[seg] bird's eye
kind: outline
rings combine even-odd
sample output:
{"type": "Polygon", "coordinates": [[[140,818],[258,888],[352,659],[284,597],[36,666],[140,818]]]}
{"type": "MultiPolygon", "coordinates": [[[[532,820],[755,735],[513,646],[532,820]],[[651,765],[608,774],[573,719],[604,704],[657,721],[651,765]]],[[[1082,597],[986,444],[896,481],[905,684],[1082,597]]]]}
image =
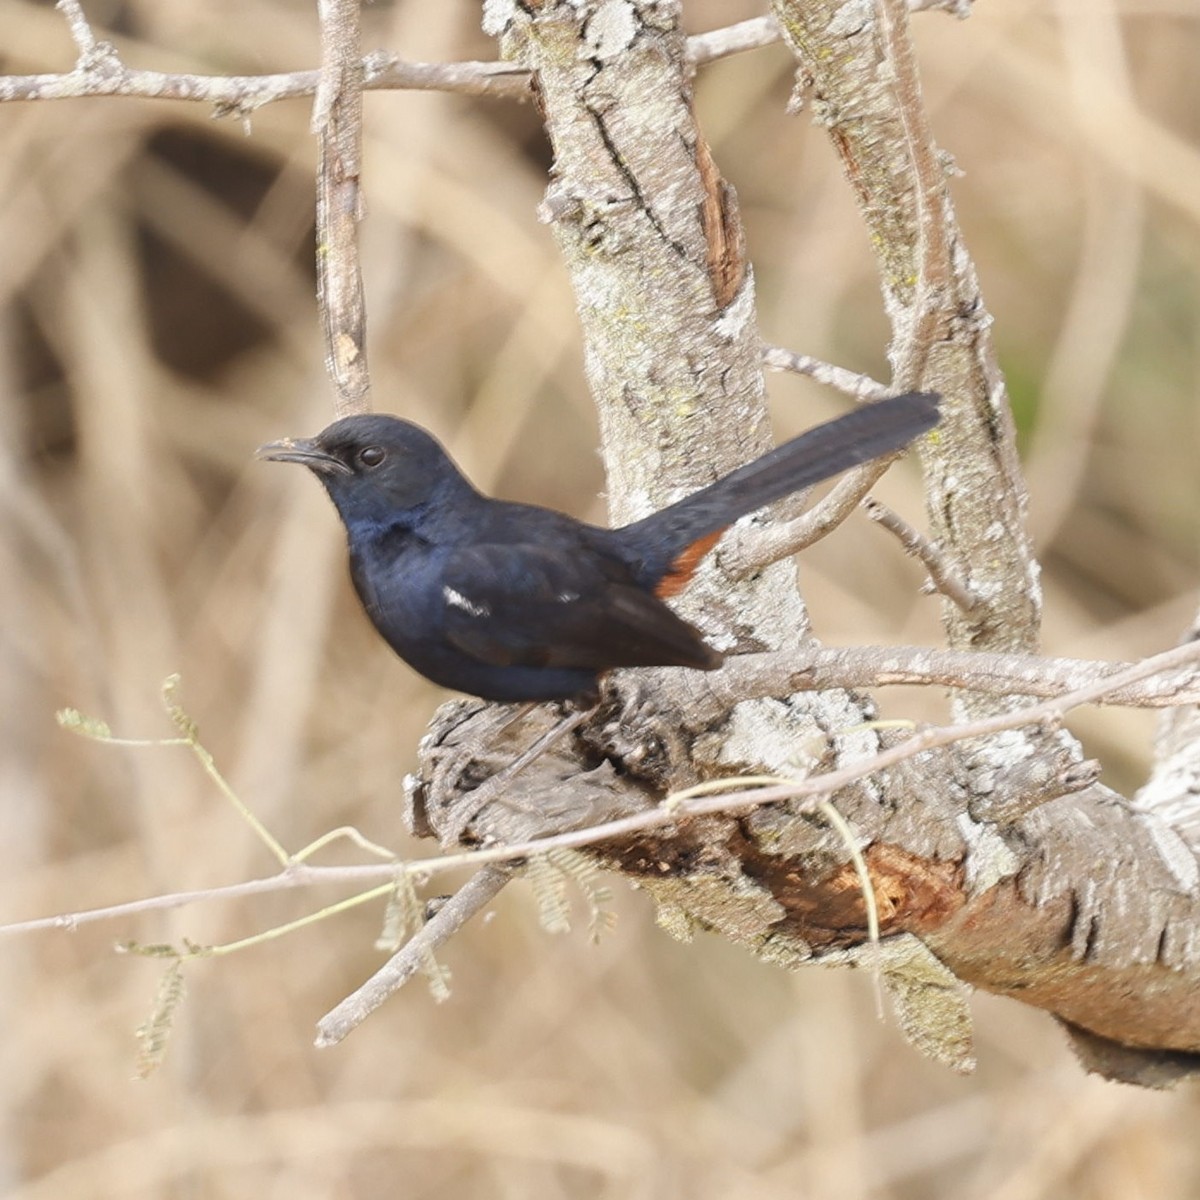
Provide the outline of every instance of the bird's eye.
{"type": "Polygon", "coordinates": [[[376,446],[368,446],[359,451],[357,456],[359,463],[365,467],[370,468],[376,467],[382,463],[386,457],[386,452],[382,447],[376,446]]]}

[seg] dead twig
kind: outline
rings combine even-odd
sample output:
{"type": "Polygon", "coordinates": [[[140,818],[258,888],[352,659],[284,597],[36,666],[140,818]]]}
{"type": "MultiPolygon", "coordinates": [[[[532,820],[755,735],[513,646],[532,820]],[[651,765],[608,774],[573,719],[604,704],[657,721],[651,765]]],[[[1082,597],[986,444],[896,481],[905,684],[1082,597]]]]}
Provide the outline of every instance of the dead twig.
{"type": "MultiPolygon", "coordinates": [[[[323,72],[314,70],[246,76],[221,76],[128,69],[121,63],[116,47],[96,41],[75,0],[65,0],[57,6],[67,13],[82,62],[71,73],[0,76],[0,101],[43,100],[114,96],[206,102],[215,106],[219,115],[246,116],[269,103],[317,94],[323,72]],[[100,44],[110,49],[103,65],[92,61],[100,44]],[[71,12],[80,14],[78,26],[71,12]]],[[[532,98],[529,71],[512,63],[476,61],[441,63],[408,62],[386,52],[376,51],[361,59],[363,90],[435,90],[465,95],[523,101],[532,98]]],[[[773,18],[756,18],[688,39],[689,60],[697,66],[778,41],[780,34],[773,18]]]]}
{"type": "Polygon", "coordinates": [[[427,966],[434,951],[457,933],[466,922],[495,898],[512,877],[512,870],[500,865],[487,865],[480,870],[444,904],[400,950],[364,984],[318,1021],[316,1046],[323,1048],[338,1043],[415,974],[427,966]]]}
{"type": "Polygon", "coordinates": [[[319,141],[318,185],[316,205],[318,298],[326,345],[326,366],[336,390],[334,406],[337,417],[365,412],[369,408],[370,388],[366,351],[366,311],[358,248],[358,224],[364,211],[360,182],[362,133],[362,62],[359,0],[319,0],[323,60],[311,123],[319,141]]]}
{"type": "Polygon", "coordinates": [[[896,536],[906,551],[919,560],[928,572],[931,588],[951,600],[965,612],[970,612],[978,603],[978,598],[954,575],[940,549],[899,515],[871,497],[867,497],[862,504],[868,517],[896,536]]]}
{"type": "Polygon", "coordinates": [[[886,385],[870,377],[778,346],[764,345],[762,353],[763,365],[770,368],[805,375],[859,401],[875,401],[892,395],[893,391],[886,385]]]}
{"type": "Polygon", "coordinates": [[[98,44],[95,36],[78,0],[56,0],[55,7],[64,14],[69,26],[71,35],[79,52],[81,59],[85,59],[95,54],[98,44]]]}

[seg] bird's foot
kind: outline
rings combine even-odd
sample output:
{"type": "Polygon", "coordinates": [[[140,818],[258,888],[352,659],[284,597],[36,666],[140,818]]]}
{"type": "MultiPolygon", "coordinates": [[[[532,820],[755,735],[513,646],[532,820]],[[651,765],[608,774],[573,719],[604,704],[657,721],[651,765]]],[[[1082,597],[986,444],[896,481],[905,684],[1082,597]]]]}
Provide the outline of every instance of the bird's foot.
{"type": "Polygon", "coordinates": [[[592,709],[585,708],[567,715],[513,760],[462,798],[463,802],[443,831],[442,838],[443,845],[456,845],[472,821],[490,804],[502,796],[511,807],[521,812],[535,811],[536,803],[523,803],[519,796],[506,796],[509,785],[524,769],[537,760],[561,738],[582,725],[592,714],[592,709]]]}
{"type": "Polygon", "coordinates": [[[683,732],[674,721],[665,720],[663,699],[653,674],[640,679],[637,672],[624,672],[607,685],[596,719],[583,734],[589,746],[620,766],[623,771],[656,786],[666,786],[680,762],[686,762],[686,740],[683,732]]]}
{"type": "MultiPolygon", "coordinates": [[[[436,723],[437,732],[428,734],[421,747],[422,774],[407,781],[407,824],[417,836],[437,836],[444,845],[458,844],[483,810],[498,800],[508,816],[496,816],[500,824],[519,822],[536,837],[536,816],[553,814],[561,805],[547,803],[546,790],[557,780],[580,770],[576,756],[567,749],[554,754],[555,762],[540,769],[536,778],[528,776],[514,786],[519,776],[592,715],[593,708],[574,709],[548,705],[520,705],[514,711],[495,705],[461,701],[443,709],[436,723]],[[527,717],[527,723],[516,730],[512,728],[527,717]]],[[[497,836],[490,827],[473,830],[472,841],[497,836]]]]}
{"type": "MultiPolygon", "coordinates": [[[[582,709],[569,713],[536,740],[521,754],[467,795],[442,834],[442,844],[457,844],[462,838],[471,822],[487,806],[503,796],[514,779],[563,737],[575,729],[592,715],[593,709],[582,709]]],[[[519,797],[508,796],[508,804],[520,811],[533,811],[535,804],[523,805],[519,797]]],[[[505,729],[515,721],[515,717],[506,722],[505,729]]],[[[526,711],[534,706],[525,706],[526,711]]]]}

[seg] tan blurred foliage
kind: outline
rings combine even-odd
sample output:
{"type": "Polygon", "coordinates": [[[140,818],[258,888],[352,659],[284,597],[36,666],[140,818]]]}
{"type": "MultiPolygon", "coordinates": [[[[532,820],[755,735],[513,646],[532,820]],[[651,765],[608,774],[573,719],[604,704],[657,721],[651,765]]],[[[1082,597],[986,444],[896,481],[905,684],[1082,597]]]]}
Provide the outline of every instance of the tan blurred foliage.
{"type": "MultiPolygon", "coordinates": [[[[311,1049],[313,1021],[374,966],[378,911],[355,913],[227,961],[194,964],[170,1055],[157,1076],[133,1083],[134,1029],[149,1007],[160,966],[111,954],[114,939],[228,941],[334,899],[293,894],[3,942],[0,1192],[10,1197],[324,1197],[1057,1198],[1185,1200],[1200,1193],[1196,1091],[1161,1097],[1084,1079],[1046,1016],[983,998],[978,1004],[980,1073],[960,1080],[922,1061],[873,1015],[868,989],[842,973],[776,973],[714,938],[683,948],[655,930],[642,897],[619,895],[620,925],[601,945],[542,934],[520,885],[448,951],[455,992],[444,1006],[412,986],[335,1051],[311,1049]]],[[[183,750],[120,750],[79,741],[54,726],[54,709],[73,704],[132,736],[167,734],[158,684],[176,670],[207,743],[243,796],[291,848],[344,821],[410,855],[397,818],[399,781],[438,694],[382,650],[348,592],[335,517],[310,481],[250,460],[259,441],[320,428],[329,413],[312,291],[313,150],[306,101],[266,107],[244,126],[185,103],[98,99],[0,108],[0,598],[0,792],[4,803],[5,921],[265,874],[272,865],[183,750]]],[[[1170,644],[1195,608],[1200,473],[1195,470],[1200,353],[1200,18],[1193,0],[991,0],[964,23],[930,12],[914,21],[934,127],[965,173],[954,193],[991,306],[1025,445],[1047,593],[1048,651],[1130,659],[1170,644]]],[[[601,520],[600,473],[569,292],[549,233],[534,220],[548,159],[533,108],[430,94],[376,93],[367,96],[365,264],[376,402],[435,428],[480,485],[601,520]]],[[[820,129],[785,114],[791,59],[778,45],[705,68],[697,84],[701,118],[723,172],[739,189],[768,339],[885,378],[885,328],[863,231],[820,129]]],[[[88,15],[133,66],[245,74],[315,66],[318,40],[311,7],[278,0],[90,0],[88,15]]],[[[917,571],[861,518],[809,554],[804,577],[818,632],[832,642],[931,639],[936,606],[913,597],[917,571]]],[[[494,57],[472,2],[399,0],[368,7],[366,43],[424,60],[494,57]]],[[[0,71],[67,71],[75,55],[62,17],[46,2],[0,0],[0,71]]],[[[1077,724],[1120,788],[1138,782],[1154,717],[1104,709],[1077,724]]],[[[833,414],[840,401],[803,381],[772,381],[781,435],[833,414]]],[[[751,4],[694,0],[686,6],[695,31],[758,14],[751,4]]],[[[915,518],[920,510],[916,476],[895,472],[884,493],[915,518]]],[[[901,693],[888,711],[924,715],[928,699],[901,693]]]]}

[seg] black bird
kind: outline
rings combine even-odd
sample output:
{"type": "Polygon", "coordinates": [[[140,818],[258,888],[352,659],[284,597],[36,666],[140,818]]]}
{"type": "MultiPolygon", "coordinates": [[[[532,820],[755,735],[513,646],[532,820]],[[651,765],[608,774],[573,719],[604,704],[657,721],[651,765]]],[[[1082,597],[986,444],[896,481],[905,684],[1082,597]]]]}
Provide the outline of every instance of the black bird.
{"type": "Polygon", "coordinates": [[[287,439],[260,447],[259,458],[304,464],[324,484],[347,530],[352,579],[365,609],[378,631],[399,656],[434,683],[494,701],[596,700],[600,675],[616,667],[679,666],[711,671],[723,657],[663,601],[685,587],[705,554],[736,519],[809,485],[901,448],[937,423],[939,396],[913,393],[876,402],[816,427],[670,506],[616,530],[589,525],[554,510],[489,498],[476,491],[433,437],[410,422],[388,415],[360,415],[339,419],[313,439],[287,439]]]}

